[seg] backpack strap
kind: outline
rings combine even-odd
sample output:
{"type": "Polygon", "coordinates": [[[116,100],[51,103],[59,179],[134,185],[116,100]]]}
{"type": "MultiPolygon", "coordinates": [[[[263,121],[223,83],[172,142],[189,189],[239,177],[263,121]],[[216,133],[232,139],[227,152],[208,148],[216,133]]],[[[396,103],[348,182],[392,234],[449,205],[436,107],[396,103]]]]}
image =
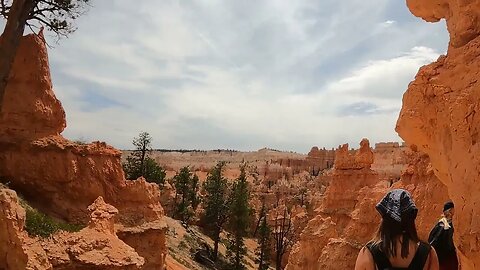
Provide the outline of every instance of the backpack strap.
{"type": "Polygon", "coordinates": [[[387,256],[380,250],[379,245],[375,245],[372,242],[367,244],[367,247],[371,253],[373,257],[375,264],[376,265],[378,270],[388,269],[392,267],[390,262],[387,256]]]}
{"type": "Polygon", "coordinates": [[[415,255],[410,264],[408,269],[414,270],[415,269],[423,269],[424,266],[427,260],[431,250],[431,246],[429,244],[422,242],[420,242],[419,246],[415,255]]]}

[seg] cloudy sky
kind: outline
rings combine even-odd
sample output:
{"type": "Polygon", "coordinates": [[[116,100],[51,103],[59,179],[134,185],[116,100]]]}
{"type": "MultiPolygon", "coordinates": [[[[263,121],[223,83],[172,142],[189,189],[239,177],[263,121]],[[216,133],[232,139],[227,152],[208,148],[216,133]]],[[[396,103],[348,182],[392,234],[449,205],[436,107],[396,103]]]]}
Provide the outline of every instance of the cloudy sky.
{"type": "Polygon", "coordinates": [[[373,141],[400,141],[394,129],[403,93],[419,67],[432,61],[446,51],[448,36],[443,22],[435,24],[426,23],[410,14],[403,0],[263,0],[259,1],[197,0],[143,0],[134,2],[125,0],[95,0],[88,14],[78,20],[76,32],[49,51],[52,76],[56,93],[66,109],[68,126],[63,135],[72,139],[103,140],[119,148],[129,148],[133,137],[141,131],[147,131],[153,136],[155,148],[218,149],[256,150],[263,147],[306,152],[314,145],[332,147],[347,142],[356,147],[361,138],[366,137],[373,141]]]}

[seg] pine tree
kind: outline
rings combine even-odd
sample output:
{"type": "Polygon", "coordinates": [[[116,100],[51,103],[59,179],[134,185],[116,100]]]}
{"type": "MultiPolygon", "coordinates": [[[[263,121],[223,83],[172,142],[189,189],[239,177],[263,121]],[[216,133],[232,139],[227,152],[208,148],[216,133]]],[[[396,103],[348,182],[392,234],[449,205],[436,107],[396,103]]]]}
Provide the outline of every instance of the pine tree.
{"type": "Polygon", "coordinates": [[[134,138],[133,143],[135,147],[131,154],[127,157],[127,161],[123,165],[124,170],[126,175],[126,178],[134,180],[142,176],[149,182],[157,183],[159,185],[163,185],[165,181],[166,174],[165,170],[156,163],[154,159],[150,158],[149,155],[152,151],[151,146],[152,137],[146,132],[141,132],[138,137],[134,138]]]}
{"type": "Polygon", "coordinates": [[[197,192],[197,190],[192,190],[192,186],[194,182],[194,178],[196,177],[198,182],[198,177],[194,176],[190,170],[188,166],[181,168],[181,170],[173,178],[176,191],[175,201],[176,203],[176,210],[174,214],[175,217],[179,217],[183,224],[187,226],[190,220],[193,215],[192,206],[192,194],[197,192]]]}
{"type": "Polygon", "coordinates": [[[197,208],[200,203],[200,199],[198,196],[198,195],[200,184],[198,175],[194,174],[192,180],[190,184],[190,190],[191,190],[189,198],[190,204],[192,208],[193,211],[195,212],[197,208]]]}
{"type": "Polygon", "coordinates": [[[267,270],[269,267],[270,251],[271,253],[270,247],[271,243],[270,239],[271,235],[271,230],[268,224],[267,220],[266,211],[263,202],[262,206],[262,210],[260,214],[260,223],[258,231],[259,235],[258,240],[259,245],[256,252],[257,258],[256,262],[257,262],[259,266],[258,270],[267,270]]]}
{"type": "Polygon", "coordinates": [[[247,252],[244,242],[244,238],[247,234],[247,230],[250,223],[249,221],[250,217],[249,196],[248,184],[245,169],[245,165],[242,165],[240,169],[240,175],[232,187],[231,197],[232,201],[230,205],[229,226],[230,231],[228,244],[227,247],[227,258],[229,259],[230,269],[237,270],[245,269],[245,261],[244,257],[247,252]]]}
{"type": "Polygon", "coordinates": [[[216,261],[218,257],[218,247],[220,240],[220,235],[228,219],[229,209],[229,203],[228,184],[227,179],[222,176],[225,165],[225,162],[219,162],[210,172],[203,186],[205,193],[204,201],[205,209],[204,223],[206,226],[207,231],[214,241],[214,248],[213,259],[216,261]]]}

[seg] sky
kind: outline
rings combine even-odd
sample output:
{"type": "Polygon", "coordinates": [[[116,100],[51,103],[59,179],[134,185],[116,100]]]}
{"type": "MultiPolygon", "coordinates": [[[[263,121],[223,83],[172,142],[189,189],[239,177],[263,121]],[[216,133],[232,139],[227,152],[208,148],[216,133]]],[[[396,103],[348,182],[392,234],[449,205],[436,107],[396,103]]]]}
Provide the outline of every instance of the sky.
{"type": "Polygon", "coordinates": [[[402,0],[263,0],[259,1],[191,0],[144,0],[134,2],[123,0],[94,0],[87,14],[76,21],[77,31],[57,44],[50,38],[49,58],[54,89],[67,114],[67,127],[63,134],[69,139],[100,140],[122,149],[131,148],[131,140],[141,131],[150,132],[154,148],[177,149],[230,149],[253,151],[264,147],[306,153],[313,146],[332,148],[346,142],[355,148],[363,137],[369,138],[372,144],[381,141],[401,141],[394,129],[401,106],[402,95],[420,67],[435,60],[447,50],[448,35],[443,21],[432,25],[412,16],[402,0]]]}

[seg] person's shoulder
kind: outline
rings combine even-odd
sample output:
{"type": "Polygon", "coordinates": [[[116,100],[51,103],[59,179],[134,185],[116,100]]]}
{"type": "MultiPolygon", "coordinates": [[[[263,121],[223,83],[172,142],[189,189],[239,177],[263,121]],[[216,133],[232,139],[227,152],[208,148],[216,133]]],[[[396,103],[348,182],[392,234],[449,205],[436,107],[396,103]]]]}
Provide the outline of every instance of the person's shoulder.
{"type": "Polygon", "coordinates": [[[359,252],[356,262],[355,266],[355,270],[374,270],[374,266],[373,268],[374,262],[373,256],[367,245],[366,244],[359,252]]]}

